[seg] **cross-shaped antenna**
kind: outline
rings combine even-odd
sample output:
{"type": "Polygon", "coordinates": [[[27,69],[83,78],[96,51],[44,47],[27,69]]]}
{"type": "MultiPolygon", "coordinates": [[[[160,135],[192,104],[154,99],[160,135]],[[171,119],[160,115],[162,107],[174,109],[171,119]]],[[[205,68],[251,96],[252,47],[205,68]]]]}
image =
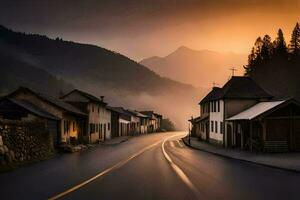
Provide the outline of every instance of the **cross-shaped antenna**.
{"type": "Polygon", "coordinates": [[[239,71],[234,67],[231,67],[233,68],[228,69],[232,71],[232,76],[236,75],[235,74],[235,71],[239,71]]]}

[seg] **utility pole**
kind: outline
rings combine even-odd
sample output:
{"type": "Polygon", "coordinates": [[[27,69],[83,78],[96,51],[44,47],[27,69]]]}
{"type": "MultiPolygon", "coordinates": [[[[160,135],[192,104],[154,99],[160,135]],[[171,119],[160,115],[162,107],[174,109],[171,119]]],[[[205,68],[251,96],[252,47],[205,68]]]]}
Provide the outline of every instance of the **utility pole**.
{"type": "Polygon", "coordinates": [[[190,146],[191,144],[191,134],[192,130],[193,126],[192,128],[193,124],[193,116],[191,116],[191,121],[189,129],[189,137],[188,140],[190,146]],[[191,127],[191,125],[192,125],[192,126],[191,127]]]}
{"type": "Polygon", "coordinates": [[[232,73],[232,77],[233,76],[235,75],[235,71],[239,71],[234,67],[233,67],[229,69],[232,73]]]}

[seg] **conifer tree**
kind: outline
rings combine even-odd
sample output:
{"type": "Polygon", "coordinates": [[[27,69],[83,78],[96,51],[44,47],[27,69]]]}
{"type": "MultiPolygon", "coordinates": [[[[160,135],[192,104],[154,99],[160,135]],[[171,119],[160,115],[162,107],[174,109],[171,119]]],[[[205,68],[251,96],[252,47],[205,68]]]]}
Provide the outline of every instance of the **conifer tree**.
{"type": "Polygon", "coordinates": [[[291,39],[289,47],[289,52],[293,55],[299,55],[300,53],[300,28],[299,23],[297,23],[292,33],[291,38],[291,39]]]}
{"type": "Polygon", "coordinates": [[[265,62],[271,59],[273,52],[273,45],[271,41],[271,37],[269,35],[265,35],[262,42],[261,50],[260,54],[263,61],[265,62]]]}
{"type": "Polygon", "coordinates": [[[280,56],[285,57],[287,54],[287,48],[286,43],[284,37],[284,35],[281,29],[279,29],[277,35],[277,36],[274,42],[274,55],[276,56],[280,56]]]}

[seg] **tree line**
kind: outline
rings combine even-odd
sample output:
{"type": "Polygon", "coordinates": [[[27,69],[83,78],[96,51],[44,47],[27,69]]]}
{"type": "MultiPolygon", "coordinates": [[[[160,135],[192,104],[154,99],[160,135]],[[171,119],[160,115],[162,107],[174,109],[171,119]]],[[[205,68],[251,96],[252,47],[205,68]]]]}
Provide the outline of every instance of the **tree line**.
{"type": "Polygon", "coordinates": [[[272,61],[275,65],[278,60],[280,64],[281,63],[286,63],[282,66],[294,64],[295,65],[300,64],[300,27],[297,22],[293,30],[289,44],[286,43],[283,32],[280,28],[278,31],[277,36],[273,42],[269,35],[265,35],[263,38],[259,37],[256,40],[249,56],[248,57],[248,65],[244,66],[245,70],[245,76],[254,76],[259,70],[261,73],[263,67],[267,65],[272,61]]]}

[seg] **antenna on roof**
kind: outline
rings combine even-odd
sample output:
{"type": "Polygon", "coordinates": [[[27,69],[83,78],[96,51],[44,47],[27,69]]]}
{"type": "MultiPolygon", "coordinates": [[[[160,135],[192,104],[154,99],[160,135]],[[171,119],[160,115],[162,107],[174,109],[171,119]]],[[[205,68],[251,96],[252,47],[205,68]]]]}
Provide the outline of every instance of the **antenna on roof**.
{"type": "Polygon", "coordinates": [[[239,71],[234,67],[233,67],[229,69],[232,73],[232,77],[233,76],[235,75],[235,71],[239,71]]]}
{"type": "Polygon", "coordinates": [[[219,84],[215,82],[211,83],[213,84],[213,87],[217,87],[219,84]]]}

